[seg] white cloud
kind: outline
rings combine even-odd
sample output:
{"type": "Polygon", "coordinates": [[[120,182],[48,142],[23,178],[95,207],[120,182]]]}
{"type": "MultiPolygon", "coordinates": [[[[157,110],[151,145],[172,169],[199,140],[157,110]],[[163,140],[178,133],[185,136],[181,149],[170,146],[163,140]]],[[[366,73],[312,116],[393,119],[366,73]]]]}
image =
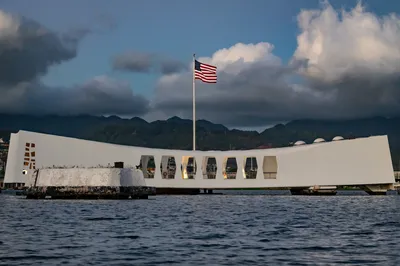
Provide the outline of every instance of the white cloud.
{"type": "Polygon", "coordinates": [[[395,14],[379,17],[372,13],[366,11],[360,3],[349,12],[343,11],[339,13],[335,10],[329,4],[325,4],[323,9],[317,10],[305,10],[300,13],[298,17],[298,23],[302,33],[297,38],[298,46],[294,54],[294,58],[308,61],[304,70],[306,75],[325,81],[335,81],[340,79],[345,75],[352,74],[361,70],[365,73],[368,72],[378,74],[388,74],[397,73],[400,69],[400,18],[395,14]]]}
{"type": "MultiPolygon", "coordinates": [[[[318,10],[302,10],[298,16],[299,34],[297,38],[298,46],[288,67],[282,64],[280,58],[273,54],[274,46],[267,42],[252,44],[239,43],[229,48],[220,49],[210,57],[201,57],[197,60],[218,66],[218,84],[212,85],[196,82],[198,117],[235,126],[255,126],[267,124],[271,121],[284,121],[303,118],[351,118],[378,115],[400,115],[400,70],[400,18],[393,14],[381,17],[367,11],[360,3],[350,11],[336,10],[326,2],[318,10]]],[[[153,104],[158,112],[162,111],[169,115],[182,114],[186,118],[191,118],[191,72],[162,76],[157,85],[153,104]]]]}
{"type": "Polygon", "coordinates": [[[199,61],[210,64],[218,66],[218,70],[221,71],[232,74],[236,74],[245,67],[250,64],[258,62],[262,62],[276,65],[280,65],[281,59],[272,54],[274,46],[267,42],[262,42],[255,44],[248,44],[238,43],[233,46],[229,48],[225,48],[221,49],[216,52],[210,57],[202,57],[198,58],[199,61]]]}

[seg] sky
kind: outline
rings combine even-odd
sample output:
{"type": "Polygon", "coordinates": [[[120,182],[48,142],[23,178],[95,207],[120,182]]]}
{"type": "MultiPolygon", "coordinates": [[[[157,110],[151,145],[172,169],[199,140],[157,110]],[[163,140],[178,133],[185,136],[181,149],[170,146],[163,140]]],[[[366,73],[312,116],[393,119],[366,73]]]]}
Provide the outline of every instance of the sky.
{"type": "Polygon", "coordinates": [[[218,84],[206,84],[196,81],[196,118],[223,124],[231,128],[260,129],[273,124],[298,119],[349,119],[376,116],[400,116],[400,16],[400,0],[378,0],[333,0],[329,1],[307,0],[240,0],[218,1],[204,0],[200,6],[197,1],[177,0],[95,0],[54,1],[50,0],[0,0],[0,113],[77,115],[84,114],[130,117],[138,116],[150,121],[177,116],[184,118],[192,118],[192,76],[191,62],[193,52],[199,61],[218,66],[218,84]]]}

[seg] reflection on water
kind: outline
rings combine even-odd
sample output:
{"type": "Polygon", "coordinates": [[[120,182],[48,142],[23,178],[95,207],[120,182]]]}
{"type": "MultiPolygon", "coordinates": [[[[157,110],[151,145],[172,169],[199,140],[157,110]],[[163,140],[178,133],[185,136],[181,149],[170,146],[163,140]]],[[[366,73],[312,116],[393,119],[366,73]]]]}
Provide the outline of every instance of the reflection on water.
{"type": "Polygon", "coordinates": [[[130,201],[58,201],[47,200],[31,201],[8,195],[0,195],[0,265],[56,265],[66,263],[73,265],[158,265],[162,264],[183,265],[259,265],[343,264],[373,265],[399,265],[400,216],[398,212],[400,205],[400,196],[366,196],[361,192],[346,192],[347,196],[320,197],[286,196],[286,191],[274,193],[283,195],[271,196],[259,191],[241,192],[237,190],[236,195],[158,196],[150,200],[130,201]]]}

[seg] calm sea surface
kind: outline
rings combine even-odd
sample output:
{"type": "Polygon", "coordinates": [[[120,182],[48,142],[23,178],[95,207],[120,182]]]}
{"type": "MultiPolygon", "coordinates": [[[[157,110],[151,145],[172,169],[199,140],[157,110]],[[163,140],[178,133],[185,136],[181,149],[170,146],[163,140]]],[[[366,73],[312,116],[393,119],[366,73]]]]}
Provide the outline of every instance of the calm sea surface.
{"type": "Polygon", "coordinates": [[[359,192],[346,192],[344,196],[318,197],[275,195],[255,195],[261,192],[247,192],[234,195],[192,196],[157,196],[149,200],[103,201],[26,200],[20,197],[0,194],[0,265],[58,265],[62,264],[77,265],[325,265],[346,264],[369,265],[400,265],[400,196],[367,196],[359,192]]]}

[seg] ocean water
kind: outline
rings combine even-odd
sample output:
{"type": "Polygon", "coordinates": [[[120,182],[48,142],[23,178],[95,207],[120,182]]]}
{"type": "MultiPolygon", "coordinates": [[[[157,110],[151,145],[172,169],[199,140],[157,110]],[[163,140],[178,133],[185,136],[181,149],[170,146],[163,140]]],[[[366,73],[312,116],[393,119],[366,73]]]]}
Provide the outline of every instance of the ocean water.
{"type": "Polygon", "coordinates": [[[347,192],[342,195],[327,197],[290,196],[282,191],[269,196],[259,192],[237,192],[231,195],[167,196],[157,196],[147,200],[99,201],[71,200],[27,200],[21,197],[0,194],[0,265],[334,265],[338,264],[371,265],[400,265],[400,196],[369,196],[359,192],[347,192]]]}

